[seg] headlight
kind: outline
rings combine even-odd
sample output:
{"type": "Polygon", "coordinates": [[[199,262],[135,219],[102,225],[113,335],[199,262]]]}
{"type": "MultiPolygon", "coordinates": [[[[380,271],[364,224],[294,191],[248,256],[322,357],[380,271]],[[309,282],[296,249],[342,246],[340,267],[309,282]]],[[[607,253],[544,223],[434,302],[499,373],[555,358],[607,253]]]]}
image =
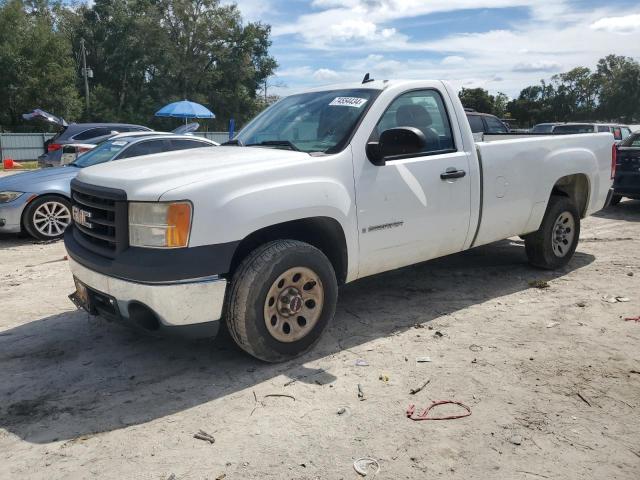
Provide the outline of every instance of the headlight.
{"type": "Polygon", "coordinates": [[[131,202],[129,206],[129,242],[131,246],[155,248],[176,248],[188,246],[191,223],[192,206],[187,202],[151,203],[131,202]]]}
{"type": "Polygon", "coordinates": [[[23,192],[7,191],[1,191],[0,194],[0,203],[7,203],[12,201],[23,195],[23,192]]]}

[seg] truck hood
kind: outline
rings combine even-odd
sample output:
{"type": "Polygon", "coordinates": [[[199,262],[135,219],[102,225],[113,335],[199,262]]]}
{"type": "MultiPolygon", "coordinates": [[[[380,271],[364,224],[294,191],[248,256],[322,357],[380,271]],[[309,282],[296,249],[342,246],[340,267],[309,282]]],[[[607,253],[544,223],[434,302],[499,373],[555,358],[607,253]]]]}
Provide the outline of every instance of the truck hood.
{"type": "Polygon", "coordinates": [[[47,168],[39,170],[19,173],[0,179],[0,191],[8,191],[37,192],[41,187],[45,183],[55,182],[62,179],[72,179],[81,171],[78,167],[61,167],[47,168]]]}
{"type": "Polygon", "coordinates": [[[220,181],[240,176],[244,173],[299,165],[304,162],[313,161],[313,157],[306,153],[265,147],[216,146],[163,153],[110,162],[83,169],[76,179],[84,183],[125,190],[129,199],[144,201],[157,201],[165,192],[193,183],[215,180],[220,181]]]}

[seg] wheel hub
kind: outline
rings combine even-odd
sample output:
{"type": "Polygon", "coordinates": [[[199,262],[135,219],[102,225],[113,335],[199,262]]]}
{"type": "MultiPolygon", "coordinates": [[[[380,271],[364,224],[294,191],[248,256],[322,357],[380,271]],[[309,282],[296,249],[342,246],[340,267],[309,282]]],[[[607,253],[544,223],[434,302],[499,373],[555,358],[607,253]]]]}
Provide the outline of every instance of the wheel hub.
{"type": "Polygon", "coordinates": [[[47,237],[56,237],[62,234],[71,222],[71,216],[67,207],[62,203],[54,201],[49,201],[39,206],[35,211],[33,215],[33,224],[39,233],[47,237]]]}
{"type": "Polygon", "coordinates": [[[321,315],[324,299],[324,291],[322,283],[318,275],[311,269],[304,267],[296,267],[286,271],[276,278],[268,292],[265,300],[264,309],[265,324],[272,337],[281,342],[289,343],[302,339],[313,329],[321,315]]]}
{"type": "Polygon", "coordinates": [[[572,246],[575,235],[575,221],[572,214],[568,212],[562,212],[557,219],[552,230],[552,247],[554,254],[558,257],[563,257],[567,255],[572,246]]]}

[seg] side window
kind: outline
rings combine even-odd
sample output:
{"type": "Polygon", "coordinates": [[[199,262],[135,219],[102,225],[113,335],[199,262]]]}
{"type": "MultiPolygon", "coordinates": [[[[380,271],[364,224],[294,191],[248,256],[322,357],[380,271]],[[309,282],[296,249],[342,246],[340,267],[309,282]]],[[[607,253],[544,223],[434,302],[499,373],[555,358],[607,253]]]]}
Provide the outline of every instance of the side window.
{"type": "Polygon", "coordinates": [[[484,131],[484,125],[480,116],[478,115],[467,115],[467,117],[473,133],[483,133],[484,131]]]}
{"type": "Polygon", "coordinates": [[[195,140],[179,139],[169,139],[170,146],[170,150],[180,150],[196,148],[201,148],[211,146],[204,142],[199,141],[195,140]]]}
{"type": "Polygon", "coordinates": [[[426,138],[426,144],[421,153],[426,153],[444,150],[451,150],[455,148],[449,119],[441,96],[436,90],[422,90],[405,93],[394,100],[382,116],[372,134],[372,138],[378,138],[383,131],[398,127],[413,127],[422,131],[426,138]]]}
{"type": "Polygon", "coordinates": [[[508,133],[506,126],[500,120],[495,117],[489,116],[485,116],[485,120],[487,125],[487,133],[508,133]]]}
{"type": "Polygon", "coordinates": [[[631,130],[627,127],[622,127],[621,129],[622,135],[622,139],[624,139],[628,138],[631,134],[631,130]]]}
{"type": "Polygon", "coordinates": [[[610,133],[610,128],[607,126],[598,126],[598,130],[597,130],[599,133],[604,132],[608,133],[609,131],[610,133]]]}
{"type": "Polygon", "coordinates": [[[168,149],[164,139],[160,140],[142,141],[131,146],[122,152],[116,159],[122,159],[158,153],[165,151],[168,151],[168,149]]]}
{"type": "Polygon", "coordinates": [[[84,131],[74,136],[74,140],[85,140],[89,139],[103,136],[111,134],[112,131],[121,131],[114,127],[114,129],[102,127],[97,128],[92,128],[84,131]]]}

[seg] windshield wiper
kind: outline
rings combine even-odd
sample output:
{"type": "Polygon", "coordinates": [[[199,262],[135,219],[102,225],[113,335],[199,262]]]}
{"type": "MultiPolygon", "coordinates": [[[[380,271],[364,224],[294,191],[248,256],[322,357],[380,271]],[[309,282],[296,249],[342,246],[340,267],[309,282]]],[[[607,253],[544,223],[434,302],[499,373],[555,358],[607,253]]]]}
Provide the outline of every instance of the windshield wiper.
{"type": "Polygon", "coordinates": [[[293,143],[287,140],[268,140],[259,143],[249,144],[245,146],[280,146],[287,147],[294,151],[301,151],[293,143]]]}
{"type": "Polygon", "coordinates": [[[222,143],[221,145],[224,146],[244,146],[244,145],[241,140],[237,139],[233,139],[222,143]]]}

